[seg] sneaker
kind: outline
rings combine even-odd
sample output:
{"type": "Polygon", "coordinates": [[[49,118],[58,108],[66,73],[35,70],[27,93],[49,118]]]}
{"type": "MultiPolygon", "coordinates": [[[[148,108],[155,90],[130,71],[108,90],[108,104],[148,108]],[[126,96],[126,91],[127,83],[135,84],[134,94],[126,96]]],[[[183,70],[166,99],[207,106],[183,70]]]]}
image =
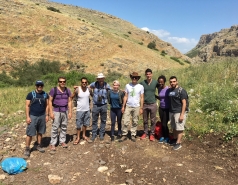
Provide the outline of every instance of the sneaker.
{"type": "Polygon", "coordinates": [[[154,135],[150,135],[150,141],[155,141],[155,139],[154,135]]]}
{"type": "Polygon", "coordinates": [[[111,136],[111,141],[112,143],[115,139],[114,136],[111,136]]]}
{"type": "Polygon", "coordinates": [[[127,135],[123,136],[117,141],[122,142],[126,140],[127,140],[127,136],[125,136],[127,135]]]}
{"type": "Polygon", "coordinates": [[[30,148],[28,146],[25,150],[24,155],[28,157],[30,156],[30,148]]]}
{"type": "Polygon", "coordinates": [[[164,137],[162,137],[159,139],[159,143],[163,143],[164,141],[164,137]]]}
{"type": "Polygon", "coordinates": [[[60,146],[62,146],[64,148],[68,148],[68,145],[65,143],[61,143],[60,146]]]}
{"type": "Polygon", "coordinates": [[[136,137],[135,136],[131,136],[131,141],[136,142],[136,137]]]}
{"type": "Polygon", "coordinates": [[[88,143],[93,143],[94,142],[96,138],[95,137],[91,137],[90,141],[91,140],[92,141],[88,143]]]}
{"type": "Polygon", "coordinates": [[[38,144],[36,148],[39,152],[43,153],[46,151],[39,145],[38,144]]]}
{"type": "Polygon", "coordinates": [[[104,139],[104,137],[100,137],[100,141],[103,141],[104,139]]]}
{"type": "Polygon", "coordinates": [[[145,133],[139,138],[142,140],[148,138],[147,134],[145,133]]]}
{"type": "Polygon", "coordinates": [[[177,143],[173,146],[173,150],[178,150],[183,147],[182,146],[180,143],[177,143]]]}
{"type": "Polygon", "coordinates": [[[174,146],[176,144],[177,140],[178,139],[174,139],[170,140],[170,144],[169,142],[170,146],[174,146]]]}
{"type": "Polygon", "coordinates": [[[169,138],[165,138],[163,142],[164,144],[168,144],[169,142],[169,138]]]}

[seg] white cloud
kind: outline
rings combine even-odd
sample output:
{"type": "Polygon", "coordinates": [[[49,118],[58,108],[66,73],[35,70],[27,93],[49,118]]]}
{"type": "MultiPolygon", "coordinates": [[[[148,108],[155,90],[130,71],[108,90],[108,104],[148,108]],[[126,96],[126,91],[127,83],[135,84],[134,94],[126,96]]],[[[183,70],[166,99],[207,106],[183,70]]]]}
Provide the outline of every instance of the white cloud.
{"type": "Polygon", "coordinates": [[[154,34],[159,38],[165,41],[170,43],[182,53],[186,53],[187,52],[193,48],[195,47],[198,42],[199,41],[193,38],[180,37],[172,36],[170,32],[167,31],[162,29],[156,30],[152,30],[146,27],[143,27],[142,30],[147,31],[148,31],[154,34]]]}
{"type": "Polygon", "coordinates": [[[141,28],[142,30],[147,31],[148,31],[154,34],[160,38],[162,37],[166,37],[170,35],[170,33],[168,31],[160,29],[161,30],[150,30],[149,28],[145,27],[141,28]]]}

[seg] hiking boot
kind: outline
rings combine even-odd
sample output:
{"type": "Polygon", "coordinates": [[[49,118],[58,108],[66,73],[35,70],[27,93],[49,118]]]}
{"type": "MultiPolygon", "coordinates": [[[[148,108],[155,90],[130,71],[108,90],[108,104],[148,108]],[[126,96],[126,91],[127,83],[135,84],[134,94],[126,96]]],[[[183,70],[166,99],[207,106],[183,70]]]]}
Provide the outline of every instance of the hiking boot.
{"type": "Polygon", "coordinates": [[[24,154],[25,156],[29,157],[30,155],[30,148],[28,147],[26,147],[24,154]]]}
{"type": "Polygon", "coordinates": [[[165,138],[163,142],[164,144],[168,144],[169,142],[169,138],[165,138]]]}
{"type": "Polygon", "coordinates": [[[68,145],[66,143],[62,143],[59,145],[63,147],[61,148],[68,148],[68,145]]]}
{"type": "Polygon", "coordinates": [[[127,136],[123,136],[117,141],[122,142],[124,141],[127,140],[127,136]]]}
{"type": "Polygon", "coordinates": [[[154,135],[150,135],[150,141],[155,141],[155,139],[154,135]]]}
{"type": "Polygon", "coordinates": [[[116,140],[120,140],[122,136],[120,135],[119,134],[116,138],[116,140]]]}
{"type": "Polygon", "coordinates": [[[178,150],[183,147],[182,146],[180,143],[177,143],[173,146],[173,150],[178,150]]]}
{"type": "Polygon", "coordinates": [[[159,140],[159,143],[163,143],[165,139],[163,138],[165,137],[161,137],[159,140]]]}
{"type": "Polygon", "coordinates": [[[131,136],[131,141],[136,142],[136,137],[135,136],[131,136]]]}
{"type": "Polygon", "coordinates": [[[94,142],[96,138],[95,137],[91,137],[90,141],[91,140],[92,141],[88,143],[93,143],[94,142]]]}
{"type": "Polygon", "coordinates": [[[40,145],[37,145],[36,147],[36,151],[37,150],[42,153],[46,152],[45,151],[40,145]]]}
{"type": "Polygon", "coordinates": [[[148,138],[147,134],[145,133],[139,138],[142,140],[148,138]]]}
{"type": "Polygon", "coordinates": [[[174,146],[176,144],[177,140],[178,139],[174,139],[170,140],[170,144],[169,142],[170,146],[174,146]]]}
{"type": "Polygon", "coordinates": [[[104,139],[104,137],[100,137],[100,141],[103,141],[104,139]]]}

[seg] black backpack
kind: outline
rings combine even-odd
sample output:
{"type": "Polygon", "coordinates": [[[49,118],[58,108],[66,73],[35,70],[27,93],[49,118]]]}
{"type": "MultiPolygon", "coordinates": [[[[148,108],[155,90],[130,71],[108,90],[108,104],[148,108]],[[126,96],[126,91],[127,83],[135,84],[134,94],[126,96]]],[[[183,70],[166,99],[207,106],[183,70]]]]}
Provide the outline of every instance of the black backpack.
{"type": "Polygon", "coordinates": [[[178,92],[178,96],[181,100],[181,94],[182,90],[184,90],[186,94],[187,98],[186,99],[186,109],[185,109],[188,113],[189,111],[189,98],[186,90],[181,87],[179,87],[178,92]]]}

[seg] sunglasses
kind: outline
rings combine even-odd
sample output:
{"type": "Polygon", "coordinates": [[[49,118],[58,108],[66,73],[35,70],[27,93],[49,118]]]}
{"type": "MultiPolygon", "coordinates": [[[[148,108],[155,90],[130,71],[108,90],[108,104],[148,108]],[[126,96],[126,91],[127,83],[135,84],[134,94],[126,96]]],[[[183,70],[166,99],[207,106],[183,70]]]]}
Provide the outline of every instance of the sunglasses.
{"type": "Polygon", "coordinates": [[[88,82],[81,82],[82,84],[86,84],[88,82]]]}
{"type": "Polygon", "coordinates": [[[60,83],[66,83],[66,81],[57,81],[60,83]]]}
{"type": "Polygon", "coordinates": [[[39,87],[39,86],[43,87],[45,85],[41,84],[38,84],[35,86],[39,87]]]}
{"type": "Polygon", "coordinates": [[[134,79],[138,80],[140,78],[136,76],[132,76],[131,79],[134,79]]]}

